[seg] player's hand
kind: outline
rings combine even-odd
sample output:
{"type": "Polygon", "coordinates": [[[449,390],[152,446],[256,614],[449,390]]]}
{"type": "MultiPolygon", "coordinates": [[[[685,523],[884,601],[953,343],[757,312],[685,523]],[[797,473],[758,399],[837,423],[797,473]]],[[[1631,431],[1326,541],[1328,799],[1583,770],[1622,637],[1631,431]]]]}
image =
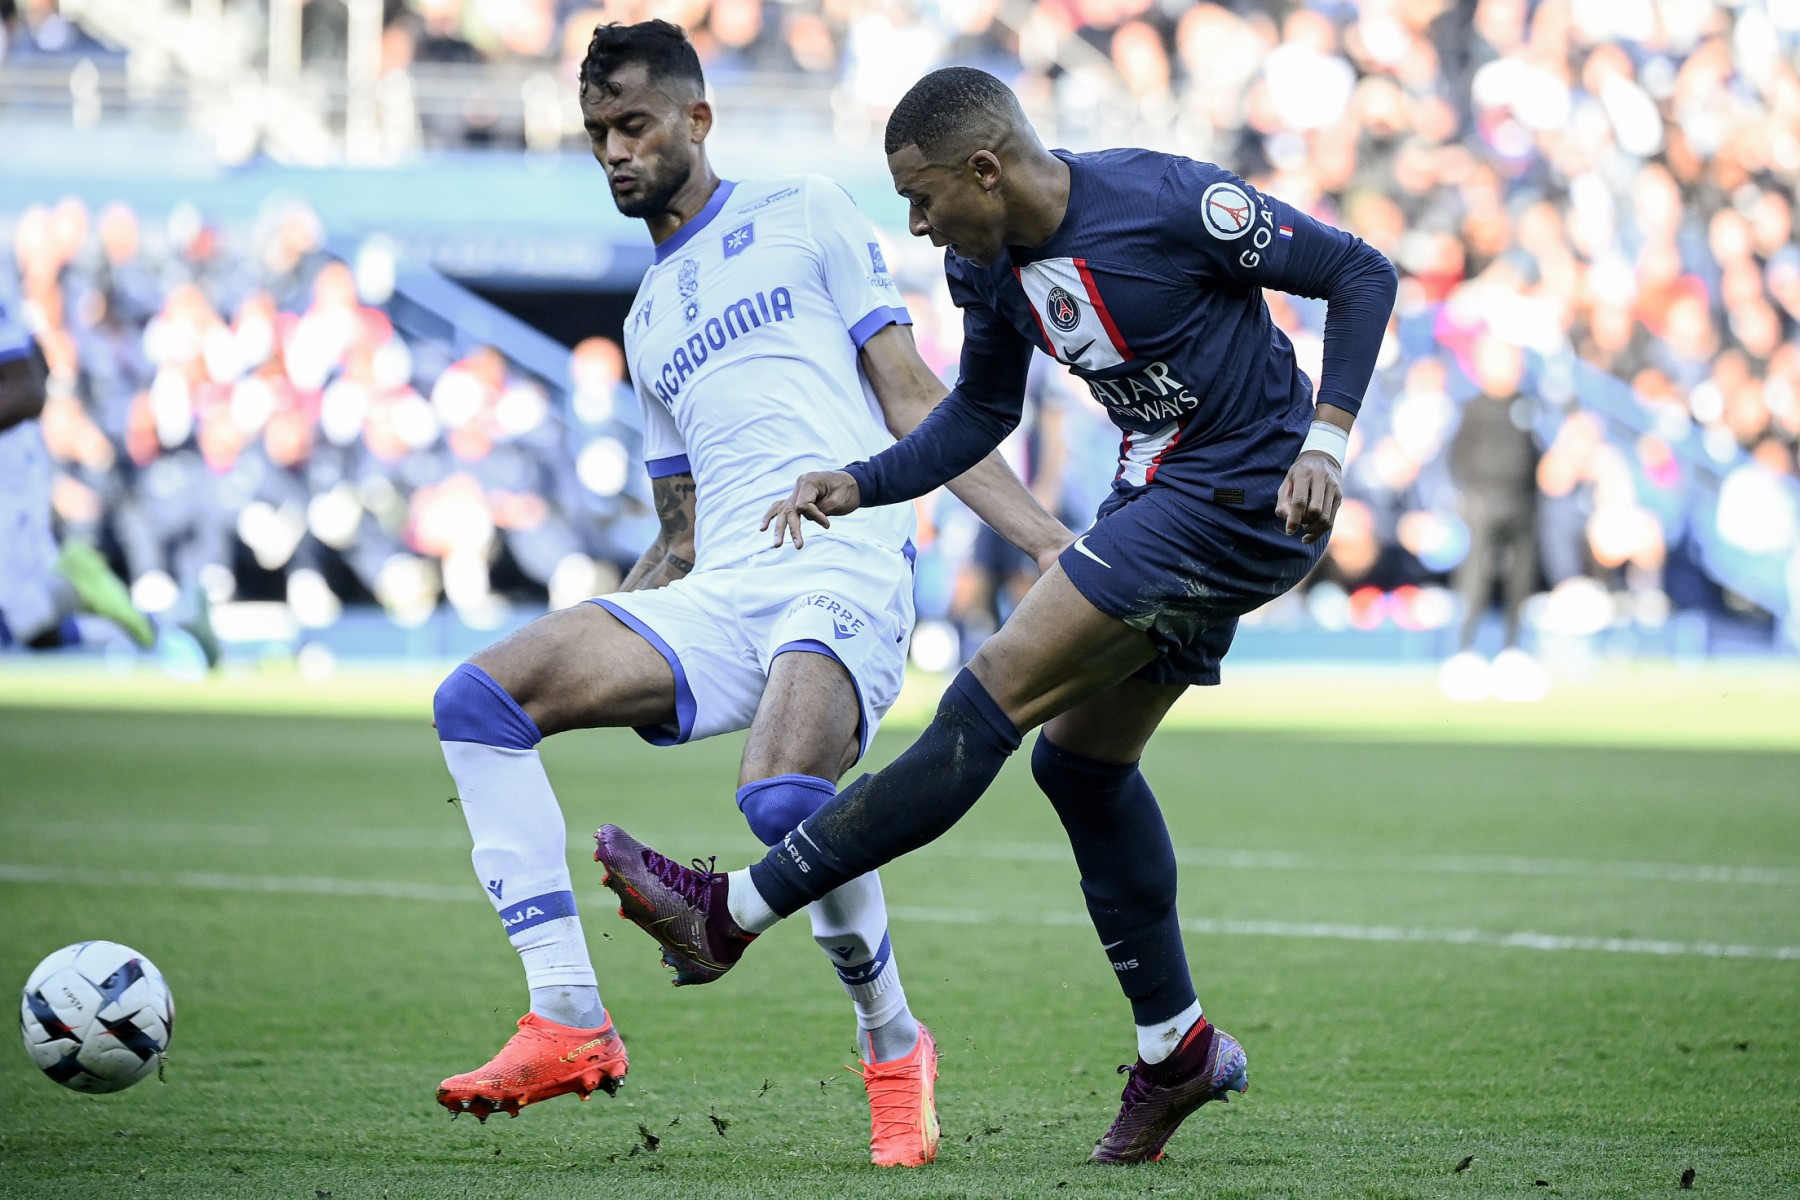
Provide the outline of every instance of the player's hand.
{"type": "Polygon", "coordinates": [[[774,546],[779,547],[790,533],[797,549],[804,546],[803,517],[829,529],[831,516],[849,514],[861,506],[860,490],[853,476],[843,471],[808,472],[798,478],[790,496],[773,504],[764,517],[761,529],[767,532],[773,524],[775,531],[774,546]]]}
{"type": "Polygon", "coordinates": [[[1275,513],[1285,521],[1288,536],[1303,530],[1302,543],[1313,543],[1330,532],[1342,500],[1341,468],[1329,455],[1320,451],[1308,451],[1300,455],[1290,469],[1282,485],[1275,513]]]}

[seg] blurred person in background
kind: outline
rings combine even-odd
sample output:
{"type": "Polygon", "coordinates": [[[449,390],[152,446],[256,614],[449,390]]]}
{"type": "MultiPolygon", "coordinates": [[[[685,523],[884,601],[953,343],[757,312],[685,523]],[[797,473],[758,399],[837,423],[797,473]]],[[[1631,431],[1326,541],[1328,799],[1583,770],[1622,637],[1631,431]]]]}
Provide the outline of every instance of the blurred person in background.
{"type": "Polygon", "coordinates": [[[1474,343],[1472,370],[1478,392],[1463,404],[1459,424],[1449,446],[1450,473],[1460,492],[1462,516],[1469,532],[1469,550],[1453,576],[1463,607],[1458,653],[1442,667],[1443,690],[1451,699],[1474,700],[1491,693],[1502,699],[1536,699],[1548,687],[1540,666],[1519,646],[1525,605],[1538,586],[1538,472],[1540,453],[1535,432],[1538,405],[1524,393],[1524,360],[1518,348],[1487,332],[1474,343]],[[1475,651],[1476,635],[1489,609],[1496,580],[1502,593],[1503,647],[1491,665],[1475,651]]]}
{"type": "Polygon", "coordinates": [[[115,625],[139,648],[148,650],[157,644],[157,630],[148,617],[133,605],[127,589],[96,549],[73,539],[58,546],[50,525],[52,469],[38,422],[47,401],[47,366],[35,343],[7,271],[0,269],[0,478],[6,482],[0,489],[0,648],[18,644],[30,649],[51,649],[95,641],[101,630],[78,619],[77,613],[92,613],[115,625]]]}

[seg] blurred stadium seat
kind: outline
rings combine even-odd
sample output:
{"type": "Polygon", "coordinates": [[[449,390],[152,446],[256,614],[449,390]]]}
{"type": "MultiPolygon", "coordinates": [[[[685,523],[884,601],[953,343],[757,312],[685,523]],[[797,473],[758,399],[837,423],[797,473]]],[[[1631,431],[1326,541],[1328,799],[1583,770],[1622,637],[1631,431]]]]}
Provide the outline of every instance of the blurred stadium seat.
{"type": "MultiPolygon", "coordinates": [[[[1800,261],[1792,203],[1800,177],[1800,6],[1780,0],[1260,0],[1195,4],[1124,0],[830,0],[583,4],[560,0],[0,0],[0,222],[54,383],[43,429],[60,467],[54,506],[62,526],[106,546],[150,608],[197,583],[238,609],[243,640],[325,640],[348,651],[465,653],[499,626],[605,588],[651,536],[633,400],[617,345],[623,311],[650,256],[642,229],[614,213],[582,138],[572,79],[595,22],[664,16],[694,31],[719,104],[716,158],[728,174],[822,169],[842,179],[886,231],[928,361],[953,373],[961,331],[930,250],[907,240],[878,147],[885,111],[923,70],[952,61],[983,66],[1011,81],[1048,137],[1078,148],[1132,142],[1215,160],[1382,249],[1401,267],[1402,297],[1346,470],[1350,498],[1326,563],[1306,588],[1247,623],[1246,651],[1433,661],[1457,648],[1462,603],[1449,587],[1472,542],[1449,450],[1492,343],[1525,352],[1510,414],[1537,446],[1538,593],[1524,612],[1529,644],[1563,654],[1786,650],[1800,641],[1800,261]]],[[[920,660],[948,666],[1003,615],[1027,577],[947,494],[921,501],[920,660]]],[[[1116,434],[1068,377],[1048,371],[1034,389],[1033,420],[1009,450],[1043,497],[1079,524],[1106,485],[1116,434]]],[[[1271,294],[1276,317],[1316,367],[1323,305],[1271,294]]]]}

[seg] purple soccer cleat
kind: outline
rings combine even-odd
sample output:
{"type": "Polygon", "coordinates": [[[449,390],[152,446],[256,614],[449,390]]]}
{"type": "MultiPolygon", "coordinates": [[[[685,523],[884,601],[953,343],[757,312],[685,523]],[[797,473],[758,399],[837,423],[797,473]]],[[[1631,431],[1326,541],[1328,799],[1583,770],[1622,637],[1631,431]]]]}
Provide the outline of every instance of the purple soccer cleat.
{"type": "Polygon", "coordinates": [[[706,870],[713,863],[695,859],[690,869],[648,848],[618,827],[608,824],[596,831],[596,860],[606,868],[603,883],[620,898],[620,915],[636,924],[663,946],[663,961],[675,970],[675,986],[713,982],[733,967],[756,935],[744,931],[731,918],[726,903],[727,875],[706,870]]]}
{"type": "Polygon", "coordinates": [[[1209,1101],[1228,1102],[1229,1093],[1248,1090],[1245,1052],[1234,1038],[1201,1019],[1169,1058],[1158,1064],[1146,1064],[1140,1059],[1134,1066],[1120,1066],[1118,1071],[1129,1074],[1118,1116],[1090,1155],[1091,1161],[1106,1164],[1131,1164],[1161,1160],[1167,1142],[1188,1115],[1209,1101]]]}

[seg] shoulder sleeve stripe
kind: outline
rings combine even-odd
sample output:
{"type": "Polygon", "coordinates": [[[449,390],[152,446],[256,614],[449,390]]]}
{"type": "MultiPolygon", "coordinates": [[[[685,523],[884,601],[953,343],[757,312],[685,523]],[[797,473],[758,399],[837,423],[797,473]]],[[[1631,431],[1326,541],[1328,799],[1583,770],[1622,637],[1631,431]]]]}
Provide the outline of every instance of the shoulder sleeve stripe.
{"type": "Polygon", "coordinates": [[[891,324],[906,325],[912,324],[909,312],[902,306],[888,306],[874,309],[860,319],[850,328],[849,333],[854,343],[859,349],[880,330],[891,324]]]}

